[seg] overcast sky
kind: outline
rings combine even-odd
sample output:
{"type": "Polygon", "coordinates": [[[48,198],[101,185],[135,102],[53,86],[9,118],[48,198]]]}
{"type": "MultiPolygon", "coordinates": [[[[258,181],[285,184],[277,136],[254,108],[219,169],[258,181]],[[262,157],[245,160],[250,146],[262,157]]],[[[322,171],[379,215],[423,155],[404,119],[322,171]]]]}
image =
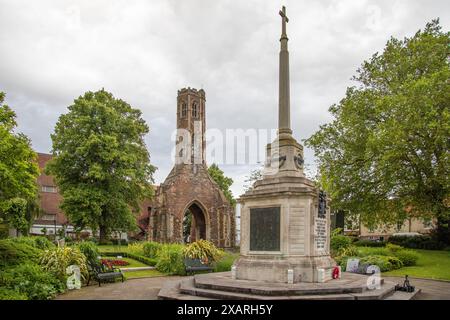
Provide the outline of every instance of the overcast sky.
{"type": "MultiPolygon", "coordinates": [[[[176,97],[178,89],[185,87],[203,88],[206,92],[207,127],[220,129],[275,128],[277,124],[278,78],[278,56],[281,27],[278,12],[282,4],[287,5],[291,82],[291,119],[295,137],[299,140],[309,137],[320,125],[329,121],[328,107],[342,98],[357,67],[374,53],[381,50],[391,35],[401,38],[412,35],[429,21],[439,16],[444,30],[450,30],[450,2],[445,0],[272,1],[188,0],[115,1],[44,1],[0,0],[0,91],[7,92],[6,101],[18,114],[18,130],[29,136],[36,151],[51,152],[51,134],[59,116],[66,112],[73,99],[89,90],[93,91],[104,88],[142,111],[151,131],[146,140],[152,163],[158,167],[155,180],[162,183],[173,165],[171,154],[173,146],[171,136],[175,126],[176,97]]],[[[241,194],[245,177],[254,165],[220,165],[226,174],[235,180],[232,190],[235,196],[241,194]]],[[[314,160],[311,150],[305,149],[305,163],[313,168],[314,160]]]]}

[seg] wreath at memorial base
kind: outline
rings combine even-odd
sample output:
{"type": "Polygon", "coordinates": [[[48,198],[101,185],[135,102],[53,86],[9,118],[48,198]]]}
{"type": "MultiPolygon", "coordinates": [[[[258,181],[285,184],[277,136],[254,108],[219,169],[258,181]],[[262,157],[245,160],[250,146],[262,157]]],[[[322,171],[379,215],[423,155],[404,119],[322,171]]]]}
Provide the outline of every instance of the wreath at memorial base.
{"type": "Polygon", "coordinates": [[[334,267],[332,273],[332,278],[334,279],[338,279],[340,276],[340,272],[339,267],[334,267]]]}

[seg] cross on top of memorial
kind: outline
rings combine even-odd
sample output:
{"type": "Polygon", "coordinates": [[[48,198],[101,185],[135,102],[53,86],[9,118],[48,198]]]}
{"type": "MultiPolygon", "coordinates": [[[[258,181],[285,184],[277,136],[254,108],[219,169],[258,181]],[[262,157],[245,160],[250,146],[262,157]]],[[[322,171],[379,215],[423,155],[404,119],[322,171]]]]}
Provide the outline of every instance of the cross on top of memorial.
{"type": "Polygon", "coordinates": [[[290,22],[289,21],[289,19],[286,14],[286,7],[284,6],[282,6],[282,10],[279,11],[279,13],[282,18],[282,38],[286,37],[287,39],[286,30],[286,23],[290,22]]]}

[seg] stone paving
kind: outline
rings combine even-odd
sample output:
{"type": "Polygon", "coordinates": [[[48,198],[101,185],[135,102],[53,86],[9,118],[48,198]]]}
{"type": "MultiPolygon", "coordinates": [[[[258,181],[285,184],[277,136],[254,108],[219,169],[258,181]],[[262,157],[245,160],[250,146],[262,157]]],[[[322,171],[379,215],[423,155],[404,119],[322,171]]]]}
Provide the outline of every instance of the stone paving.
{"type": "MultiPolygon", "coordinates": [[[[71,291],[57,297],[56,300],[156,300],[160,289],[166,281],[175,281],[184,277],[172,276],[158,277],[134,279],[129,279],[123,283],[119,282],[112,284],[104,284],[100,287],[95,284],[88,287],[84,287],[80,290],[71,291]]],[[[450,300],[450,281],[441,281],[420,279],[410,278],[410,283],[423,291],[417,296],[416,300],[450,300]]],[[[388,280],[397,283],[402,283],[403,279],[398,277],[382,277],[388,280]]]]}

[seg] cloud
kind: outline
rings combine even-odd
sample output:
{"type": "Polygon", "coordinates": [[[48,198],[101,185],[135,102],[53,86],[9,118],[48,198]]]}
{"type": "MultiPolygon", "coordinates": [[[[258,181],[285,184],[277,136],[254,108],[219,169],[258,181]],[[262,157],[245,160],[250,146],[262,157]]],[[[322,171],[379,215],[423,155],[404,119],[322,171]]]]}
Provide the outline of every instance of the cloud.
{"type": "MultiPolygon", "coordinates": [[[[89,90],[97,90],[103,87],[141,110],[151,129],[146,141],[154,163],[159,169],[156,175],[156,182],[162,182],[174,163],[170,158],[173,145],[171,134],[175,126],[176,93],[178,89],[188,86],[205,89],[207,98],[207,127],[223,130],[230,128],[275,128],[277,124],[278,58],[280,27],[279,9],[282,1],[183,0],[115,1],[48,1],[0,0],[0,90],[7,92],[7,102],[18,114],[19,130],[31,137],[35,150],[47,152],[51,149],[50,135],[59,116],[64,113],[75,98],[89,90]]],[[[308,137],[322,124],[330,120],[327,108],[342,98],[353,74],[359,65],[376,51],[380,51],[391,35],[402,38],[413,34],[433,18],[440,17],[443,28],[448,30],[450,23],[450,6],[448,1],[369,0],[287,1],[288,29],[291,70],[291,120],[296,138],[300,140],[308,137]]],[[[226,166],[222,169],[235,180],[232,190],[235,195],[241,194],[245,176],[253,166],[226,166]]],[[[312,165],[314,160],[311,150],[305,149],[306,163],[312,165]]]]}

